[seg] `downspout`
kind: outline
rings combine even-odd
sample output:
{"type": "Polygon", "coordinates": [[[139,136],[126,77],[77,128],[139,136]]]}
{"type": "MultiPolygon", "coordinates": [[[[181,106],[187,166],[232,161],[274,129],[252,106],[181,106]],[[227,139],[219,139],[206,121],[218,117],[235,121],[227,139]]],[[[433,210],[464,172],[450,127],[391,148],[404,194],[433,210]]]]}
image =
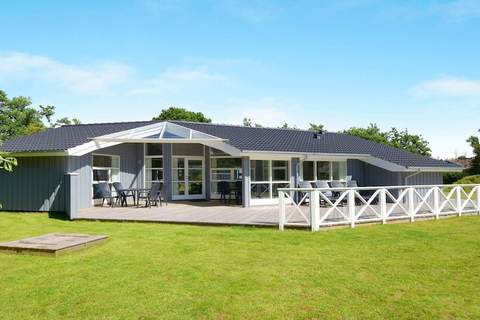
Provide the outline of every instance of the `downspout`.
{"type": "Polygon", "coordinates": [[[408,185],[408,179],[409,179],[421,173],[422,171],[420,170],[418,170],[416,171],[411,174],[407,175],[404,179],[404,184],[405,186],[408,185]]]}

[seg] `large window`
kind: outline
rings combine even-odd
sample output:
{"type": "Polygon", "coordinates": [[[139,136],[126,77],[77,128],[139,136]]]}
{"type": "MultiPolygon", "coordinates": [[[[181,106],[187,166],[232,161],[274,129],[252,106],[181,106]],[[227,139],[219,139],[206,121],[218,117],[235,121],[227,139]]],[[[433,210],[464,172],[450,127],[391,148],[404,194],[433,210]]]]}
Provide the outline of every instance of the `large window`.
{"type": "Polygon", "coordinates": [[[108,155],[92,154],[93,188],[93,197],[98,199],[97,185],[102,182],[111,183],[116,182],[120,182],[120,157],[115,155],[108,155]]]}
{"type": "Polygon", "coordinates": [[[302,170],[302,178],[304,181],[327,180],[346,180],[347,176],[347,161],[303,161],[301,166],[302,170]]]}
{"type": "Polygon", "coordinates": [[[212,198],[219,198],[218,189],[218,182],[222,181],[226,181],[230,183],[233,187],[238,181],[242,181],[242,158],[222,157],[213,157],[211,160],[211,194],[212,198]]]}
{"type": "Polygon", "coordinates": [[[251,168],[251,200],[260,199],[270,199],[278,197],[278,188],[290,187],[289,161],[285,160],[251,160],[250,164],[251,168]]]}
{"type": "Polygon", "coordinates": [[[145,154],[144,158],[145,164],[145,187],[150,188],[152,182],[163,181],[163,176],[164,172],[163,167],[163,144],[145,144],[145,154]]]}

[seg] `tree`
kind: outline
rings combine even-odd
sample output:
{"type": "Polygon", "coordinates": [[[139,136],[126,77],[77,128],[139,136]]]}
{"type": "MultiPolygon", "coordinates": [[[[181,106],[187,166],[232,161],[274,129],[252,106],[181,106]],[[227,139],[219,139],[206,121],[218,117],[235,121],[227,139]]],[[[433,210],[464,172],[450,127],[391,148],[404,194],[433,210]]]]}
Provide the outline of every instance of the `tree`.
{"type": "Polygon", "coordinates": [[[172,120],[189,121],[194,122],[211,123],[211,119],[206,117],[202,112],[195,112],[187,110],[183,108],[175,107],[170,107],[167,109],[163,109],[159,115],[153,118],[153,120],[172,120]]]}
{"type": "Polygon", "coordinates": [[[480,144],[479,137],[475,136],[471,136],[467,141],[471,146],[473,150],[474,156],[471,162],[471,166],[468,173],[471,175],[480,174],[480,144]]]}
{"type": "Polygon", "coordinates": [[[383,132],[376,124],[371,124],[366,128],[352,127],[344,131],[344,133],[380,143],[411,152],[427,156],[431,156],[431,150],[428,145],[429,143],[420,135],[414,135],[409,133],[407,129],[400,131],[398,129],[394,128],[387,132],[383,132]]]}
{"type": "Polygon", "coordinates": [[[44,130],[45,126],[42,120],[46,115],[43,109],[40,110],[30,107],[31,103],[31,98],[20,96],[9,99],[6,93],[0,90],[0,142],[13,137],[27,135],[44,130]]]}
{"type": "Polygon", "coordinates": [[[388,134],[389,133],[382,132],[379,127],[375,124],[371,123],[367,128],[353,127],[350,128],[344,131],[344,133],[350,135],[360,137],[369,140],[384,144],[389,145],[388,134]]]}
{"type": "Polygon", "coordinates": [[[254,123],[252,126],[252,120],[249,118],[244,118],[243,121],[243,126],[250,127],[256,127],[258,128],[263,127],[263,126],[257,123],[254,123]]]}
{"type": "Polygon", "coordinates": [[[388,138],[391,146],[401,149],[406,150],[413,153],[417,153],[422,155],[429,156],[431,155],[431,150],[428,145],[429,143],[420,135],[416,135],[410,134],[406,128],[404,131],[399,131],[395,128],[392,128],[388,134],[388,138]]]}
{"type": "Polygon", "coordinates": [[[11,157],[5,157],[1,155],[0,156],[0,169],[11,172],[12,171],[14,166],[17,166],[17,161],[15,158],[11,157]]]}
{"type": "Polygon", "coordinates": [[[297,128],[295,125],[292,127],[290,127],[288,123],[284,123],[280,128],[285,129],[293,129],[298,130],[298,126],[297,128]]]}
{"type": "Polygon", "coordinates": [[[10,99],[4,91],[0,90],[0,143],[8,139],[19,136],[28,135],[44,130],[48,127],[54,127],[70,121],[75,124],[80,121],[76,119],[63,118],[56,121],[52,120],[54,115],[55,107],[50,105],[44,106],[41,105],[37,108],[31,107],[31,98],[22,96],[14,97],[10,99]]]}
{"type": "Polygon", "coordinates": [[[317,132],[324,131],[324,125],[322,124],[318,124],[310,123],[309,131],[313,131],[317,132]]]}

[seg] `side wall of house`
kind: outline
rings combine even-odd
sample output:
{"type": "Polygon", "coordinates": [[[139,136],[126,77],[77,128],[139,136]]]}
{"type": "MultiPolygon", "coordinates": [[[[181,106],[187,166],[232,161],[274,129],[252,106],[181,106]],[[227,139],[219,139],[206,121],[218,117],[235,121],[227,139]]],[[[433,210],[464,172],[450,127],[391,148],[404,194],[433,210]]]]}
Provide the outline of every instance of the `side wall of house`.
{"type": "Polygon", "coordinates": [[[428,185],[443,184],[443,173],[439,172],[426,172],[417,174],[408,178],[407,177],[413,173],[406,173],[394,172],[383,169],[364,162],[360,160],[352,159],[347,161],[347,174],[352,176],[352,179],[357,181],[359,186],[379,186],[410,185],[428,185]]]}
{"type": "Polygon", "coordinates": [[[143,144],[123,144],[98,150],[92,153],[77,157],[69,157],[68,162],[68,172],[78,174],[78,191],[76,194],[78,209],[87,208],[92,206],[93,189],[92,184],[93,179],[92,164],[92,154],[116,155],[120,156],[120,182],[126,187],[143,187],[143,144]]]}
{"type": "Polygon", "coordinates": [[[14,168],[14,172],[6,172],[0,169],[0,204],[2,204],[2,210],[21,211],[65,211],[65,186],[64,186],[67,161],[67,157],[18,157],[18,166],[14,168]]]}

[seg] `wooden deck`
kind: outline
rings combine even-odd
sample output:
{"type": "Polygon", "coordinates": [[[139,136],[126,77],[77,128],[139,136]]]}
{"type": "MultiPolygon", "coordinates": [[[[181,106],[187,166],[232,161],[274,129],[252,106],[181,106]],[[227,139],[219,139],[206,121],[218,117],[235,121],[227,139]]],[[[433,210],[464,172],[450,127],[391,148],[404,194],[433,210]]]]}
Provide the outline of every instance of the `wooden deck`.
{"type": "MultiPolygon", "coordinates": [[[[87,220],[124,221],[154,222],[193,224],[220,225],[268,226],[278,226],[278,206],[260,206],[245,208],[234,205],[225,205],[218,201],[201,201],[195,202],[176,202],[170,203],[166,206],[149,208],[129,206],[130,207],[96,207],[80,210],[78,219],[87,220]]],[[[301,227],[307,225],[298,213],[298,216],[293,216],[291,221],[301,227]]],[[[309,207],[304,207],[306,213],[309,207]]]]}

